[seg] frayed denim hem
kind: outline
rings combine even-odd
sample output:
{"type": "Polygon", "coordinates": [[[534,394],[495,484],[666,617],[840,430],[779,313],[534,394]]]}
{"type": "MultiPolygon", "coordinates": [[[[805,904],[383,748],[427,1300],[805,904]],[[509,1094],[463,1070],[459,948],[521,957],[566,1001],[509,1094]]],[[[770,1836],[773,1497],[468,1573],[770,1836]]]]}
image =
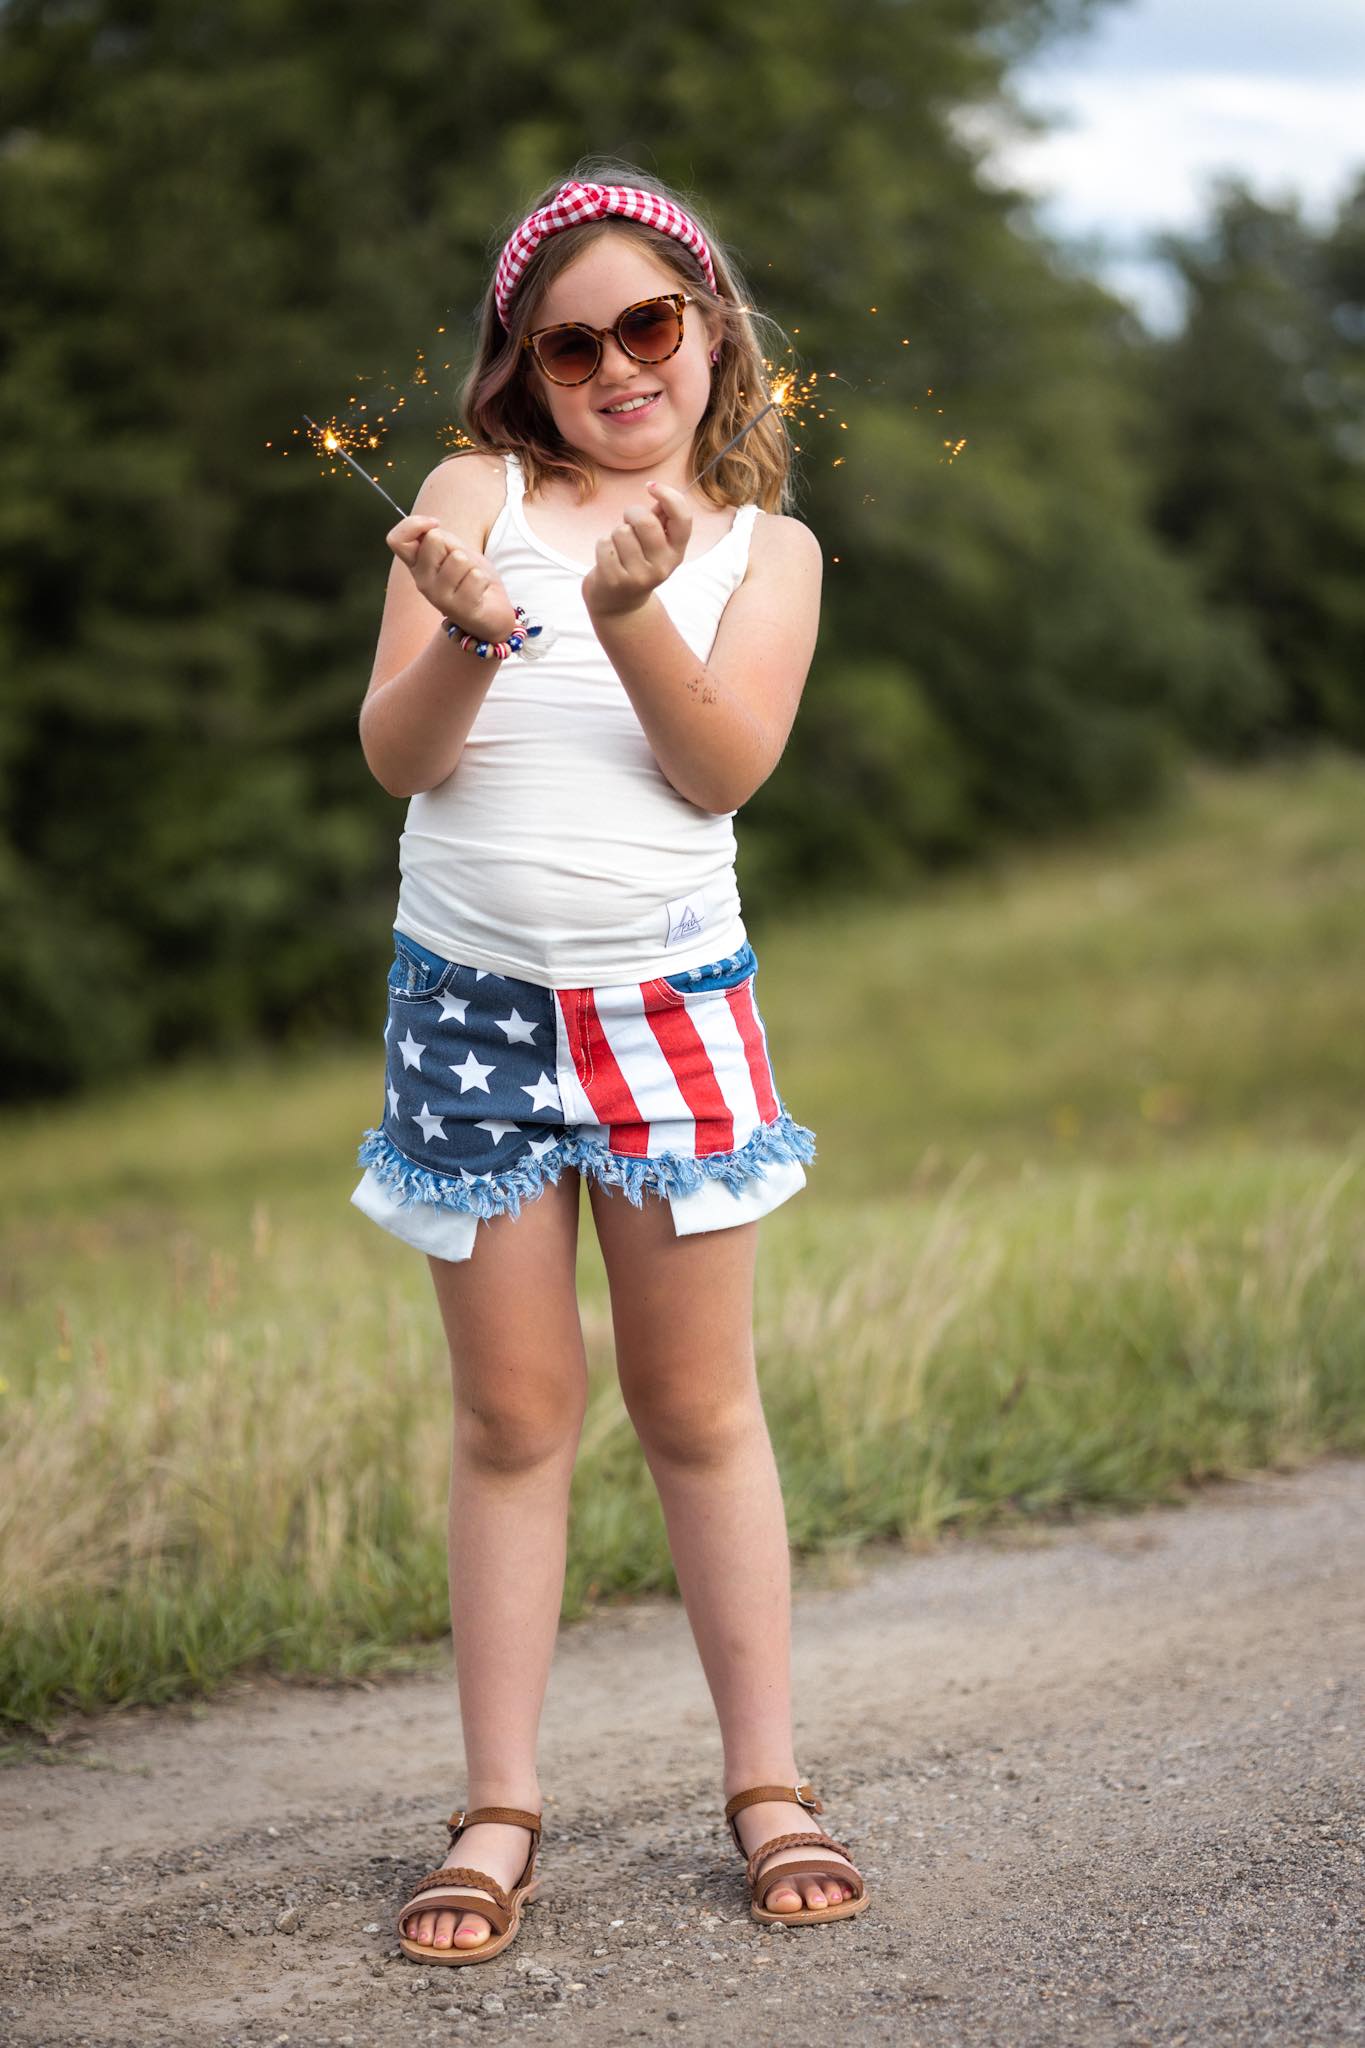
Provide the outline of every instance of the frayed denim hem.
{"type": "Polygon", "coordinates": [[[668,1153],[647,1157],[613,1153],[601,1143],[571,1136],[565,1143],[570,1162],[609,1188],[620,1188],[635,1206],[640,1206],[646,1189],[667,1197],[691,1194],[710,1181],[720,1181],[734,1196],[772,1160],[813,1161],[816,1150],[814,1133],[796,1123],[784,1109],[773,1123],[760,1125],[748,1141],[735,1152],[696,1157],[668,1153]]]}
{"type": "Polygon", "coordinates": [[[599,1142],[568,1134],[552,1151],[503,1173],[457,1180],[422,1167],[404,1156],[380,1128],[366,1131],[356,1157],[402,1205],[423,1202],[470,1212],[484,1218],[504,1213],[520,1216],[521,1202],[539,1195],[547,1181],[556,1185],[565,1166],[574,1167],[610,1189],[619,1188],[637,1208],[648,1190],[665,1197],[692,1194],[709,1181],[719,1180],[735,1195],[772,1160],[796,1160],[808,1165],[817,1156],[814,1132],[796,1123],[784,1108],[776,1121],[760,1126],[736,1152],[697,1157],[666,1153],[650,1157],[618,1154],[599,1142]]]}
{"type": "Polygon", "coordinates": [[[403,1206],[418,1202],[465,1211],[486,1218],[506,1212],[519,1217],[522,1201],[540,1195],[547,1181],[557,1184],[564,1167],[573,1164],[567,1141],[539,1159],[531,1159],[504,1173],[458,1179],[423,1168],[403,1154],[380,1128],[366,1131],[356,1156],[359,1164],[371,1169],[387,1192],[403,1206]]]}

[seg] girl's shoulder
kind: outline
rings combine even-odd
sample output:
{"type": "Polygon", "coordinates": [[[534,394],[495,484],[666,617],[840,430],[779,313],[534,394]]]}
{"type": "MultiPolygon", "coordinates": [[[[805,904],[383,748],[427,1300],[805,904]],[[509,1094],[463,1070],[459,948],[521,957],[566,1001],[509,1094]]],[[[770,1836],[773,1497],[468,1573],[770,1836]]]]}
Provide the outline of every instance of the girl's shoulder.
{"type": "Polygon", "coordinates": [[[820,575],[823,567],[823,556],[818,538],[810,527],[792,515],[770,512],[756,507],[750,541],[749,571],[774,571],[779,574],[800,573],[820,575]]]}
{"type": "Polygon", "coordinates": [[[481,551],[503,505],[507,489],[506,457],[496,451],[461,449],[444,458],[426,477],[411,508],[413,512],[436,517],[443,525],[471,540],[481,551]]]}

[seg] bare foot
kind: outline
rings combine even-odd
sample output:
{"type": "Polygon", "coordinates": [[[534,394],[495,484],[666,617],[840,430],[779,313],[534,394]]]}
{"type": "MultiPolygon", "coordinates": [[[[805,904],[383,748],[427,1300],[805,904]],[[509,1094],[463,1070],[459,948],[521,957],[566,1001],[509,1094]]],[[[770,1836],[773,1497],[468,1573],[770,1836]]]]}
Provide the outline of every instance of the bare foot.
{"type": "MultiPolygon", "coordinates": [[[[512,1824],[481,1822],[468,1826],[453,1844],[441,1868],[465,1867],[484,1871],[508,1892],[521,1876],[530,1853],[532,1837],[529,1829],[512,1824]]],[[[471,1949],[487,1941],[493,1931],[490,1921],[475,1912],[444,1909],[413,1910],[402,1925],[406,1938],[429,1947],[471,1949]]],[[[480,1887],[470,1887],[484,1896],[490,1896],[480,1887]]]]}
{"type": "MultiPolygon", "coordinates": [[[[800,1833],[815,1835],[824,1832],[819,1820],[800,1807],[788,1802],[759,1802],[743,1809],[734,1817],[747,1855],[752,1855],[764,1842],[779,1836],[800,1833]]],[[[792,1879],[771,1883],[757,1895],[759,1903],[770,1912],[784,1913],[836,1904],[853,1896],[854,1886],[833,1879],[804,1874],[792,1879]]],[[[761,1865],[761,1877],[765,1880],[778,1875],[783,1863],[815,1854],[827,1855],[836,1866],[849,1863],[847,1858],[836,1858],[827,1850],[812,1851],[793,1844],[775,1853],[761,1865]]]]}

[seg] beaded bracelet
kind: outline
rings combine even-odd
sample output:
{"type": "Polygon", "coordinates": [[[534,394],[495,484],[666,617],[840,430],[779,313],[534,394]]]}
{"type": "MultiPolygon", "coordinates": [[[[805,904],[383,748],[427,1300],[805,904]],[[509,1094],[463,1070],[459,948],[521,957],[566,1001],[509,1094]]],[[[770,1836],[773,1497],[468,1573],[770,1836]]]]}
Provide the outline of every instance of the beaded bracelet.
{"type": "Polygon", "coordinates": [[[527,659],[536,659],[545,652],[555,634],[542,625],[530,621],[528,613],[521,606],[513,606],[518,625],[505,640],[492,641],[465,632],[457,622],[448,620],[442,622],[448,637],[455,639],[458,635],[461,650],[471,652],[481,659],[501,660],[518,653],[527,659]]]}

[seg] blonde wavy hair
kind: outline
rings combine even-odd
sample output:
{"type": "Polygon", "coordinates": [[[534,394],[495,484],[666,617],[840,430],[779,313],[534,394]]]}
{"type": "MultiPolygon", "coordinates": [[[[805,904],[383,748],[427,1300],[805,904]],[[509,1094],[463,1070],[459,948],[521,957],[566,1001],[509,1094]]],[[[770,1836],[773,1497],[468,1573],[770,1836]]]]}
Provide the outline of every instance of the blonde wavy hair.
{"type": "MultiPolygon", "coordinates": [[[[659,230],[615,216],[575,225],[541,241],[518,281],[504,329],[496,306],[492,275],[481,306],[476,356],[460,393],[461,417],[475,451],[517,454],[530,493],[555,476],[575,484],[580,504],[591,495],[599,480],[595,463],[564,442],[535,389],[523,340],[534,324],[535,310],[549,284],[602,234],[630,236],[677,279],[715,326],[720,357],[713,373],[711,396],[693,442],[692,469],[700,469],[768,400],[768,381],[759,328],[771,335],[769,347],[789,347],[780,326],[753,308],[740,271],[702,212],[655,177],[622,162],[589,159],[570,174],[581,181],[640,188],[674,201],[695,219],[710,248],[717,288],[713,293],[697,259],[684,244],[659,230]]],[[[769,413],[700,483],[702,494],[720,508],[756,503],[767,512],[787,512],[794,500],[790,444],[781,414],[769,413]]],[[[556,180],[529,204],[528,213],[553,200],[564,180],[556,180]]],[[[525,215],[520,212],[505,229],[509,235],[525,215]]]]}

